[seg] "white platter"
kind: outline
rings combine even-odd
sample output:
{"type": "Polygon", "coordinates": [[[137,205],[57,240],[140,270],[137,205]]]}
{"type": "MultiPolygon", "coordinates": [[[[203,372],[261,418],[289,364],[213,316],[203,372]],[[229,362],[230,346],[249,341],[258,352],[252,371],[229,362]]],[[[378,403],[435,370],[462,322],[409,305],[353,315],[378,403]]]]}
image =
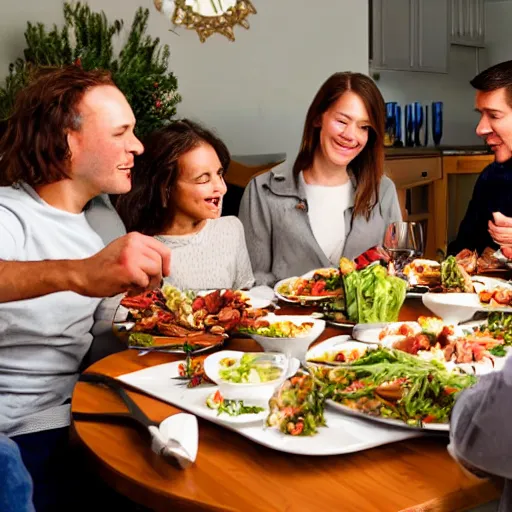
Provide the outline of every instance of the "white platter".
{"type": "Polygon", "coordinates": [[[217,389],[213,384],[190,389],[180,381],[171,379],[178,375],[178,361],[155,366],[120,376],[118,379],[134,388],[144,392],[151,396],[181,408],[200,417],[229,429],[259,444],[278,451],[301,455],[317,456],[336,455],[360,451],[386,444],[420,436],[422,432],[383,424],[375,424],[353,417],[326,410],[325,417],[328,427],[321,427],[317,435],[310,437],[291,436],[285,435],[274,428],[265,428],[263,419],[259,418],[244,424],[233,422],[232,418],[224,419],[203,405],[208,395],[217,389]]]}

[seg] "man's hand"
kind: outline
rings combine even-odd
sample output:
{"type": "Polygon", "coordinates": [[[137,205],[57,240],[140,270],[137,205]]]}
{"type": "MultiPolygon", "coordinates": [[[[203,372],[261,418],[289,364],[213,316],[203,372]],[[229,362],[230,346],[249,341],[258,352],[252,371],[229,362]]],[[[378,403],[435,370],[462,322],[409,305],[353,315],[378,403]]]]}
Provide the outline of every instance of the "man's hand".
{"type": "Polygon", "coordinates": [[[98,253],[91,257],[78,262],[75,279],[76,283],[75,291],[85,296],[98,297],[109,297],[125,291],[139,292],[159,287],[162,279],[170,274],[170,265],[171,251],[162,243],[151,237],[136,233],[129,233],[111,243],[98,253]]]}
{"type": "Polygon", "coordinates": [[[494,222],[489,220],[488,226],[488,230],[491,236],[495,242],[501,246],[512,246],[512,218],[504,216],[504,215],[498,212],[493,212],[494,222]]]}

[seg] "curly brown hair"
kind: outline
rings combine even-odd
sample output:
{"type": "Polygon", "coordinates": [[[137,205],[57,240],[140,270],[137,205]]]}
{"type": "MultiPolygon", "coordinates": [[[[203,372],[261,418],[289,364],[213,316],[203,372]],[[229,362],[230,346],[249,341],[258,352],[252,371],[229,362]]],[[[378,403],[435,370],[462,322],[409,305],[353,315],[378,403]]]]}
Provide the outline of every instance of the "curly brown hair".
{"type": "Polygon", "coordinates": [[[8,120],[0,141],[0,185],[6,186],[24,182],[33,187],[52,183],[69,178],[69,162],[70,152],[67,141],[67,133],[72,130],[80,130],[81,120],[77,107],[86,92],[93,87],[106,85],[115,86],[110,73],[102,70],[85,71],[77,65],[58,68],[50,67],[37,70],[28,84],[17,96],[12,114],[8,120]]]}
{"type": "Polygon", "coordinates": [[[172,123],[148,135],[143,141],[145,149],[143,154],[135,158],[135,165],[132,171],[132,188],[130,192],[116,197],[113,201],[118,212],[125,225],[128,232],[135,231],[152,236],[160,233],[171,223],[174,213],[172,198],[173,190],[179,174],[179,158],[202,144],[208,144],[213,147],[221,163],[223,169],[227,170],[230,163],[230,154],[225,144],[211,132],[186,118],[172,123]]]}
{"type": "Polygon", "coordinates": [[[293,168],[295,173],[309,168],[313,163],[314,155],[319,143],[319,137],[320,129],[317,124],[323,113],[327,111],[346,91],[352,91],[360,97],[368,111],[370,126],[368,141],[364,148],[348,166],[356,178],[357,184],[353,216],[361,215],[368,219],[373,208],[378,203],[378,194],[380,182],[384,173],[384,142],[385,120],[385,103],[379,90],[371,78],[360,73],[344,72],[339,72],[330,76],[319,89],[308,110],[305,122],[301,146],[293,168]]]}

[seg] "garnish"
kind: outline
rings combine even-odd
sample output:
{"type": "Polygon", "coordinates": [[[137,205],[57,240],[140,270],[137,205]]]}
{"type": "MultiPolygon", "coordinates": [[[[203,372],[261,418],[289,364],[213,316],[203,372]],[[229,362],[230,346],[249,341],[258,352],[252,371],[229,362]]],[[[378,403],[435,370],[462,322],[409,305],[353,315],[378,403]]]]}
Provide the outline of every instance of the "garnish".
{"type": "Polygon", "coordinates": [[[243,414],[257,414],[265,410],[263,407],[253,406],[246,406],[243,400],[239,400],[225,399],[218,389],[216,392],[208,396],[206,400],[206,404],[210,409],[217,410],[217,415],[224,413],[230,416],[239,416],[243,414]]]}
{"type": "Polygon", "coordinates": [[[138,332],[134,332],[129,335],[128,340],[128,346],[134,346],[149,347],[154,345],[154,337],[150,334],[138,332]]]}

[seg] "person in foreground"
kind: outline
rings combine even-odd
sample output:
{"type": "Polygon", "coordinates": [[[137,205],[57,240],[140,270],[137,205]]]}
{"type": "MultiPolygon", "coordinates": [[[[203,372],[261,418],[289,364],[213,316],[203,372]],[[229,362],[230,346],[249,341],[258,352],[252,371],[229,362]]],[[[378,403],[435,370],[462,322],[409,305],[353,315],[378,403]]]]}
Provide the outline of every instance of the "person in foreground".
{"type": "Polygon", "coordinates": [[[101,298],[129,290],[137,290],[154,287],[170,270],[170,250],[155,239],[134,233],[115,240],[106,246],[99,233],[107,238],[118,217],[100,195],[127,193],[131,187],[130,175],[134,157],[144,150],[133,132],[135,121],[131,108],[108,74],[100,71],[87,72],[75,66],[43,71],[18,96],[5,133],[0,141],[0,350],[0,431],[10,436],[19,446],[23,460],[34,481],[34,504],[38,512],[77,509],[65,503],[70,476],[68,429],[70,422],[70,399],[81,361],[90,346],[94,312],[101,298]]]}
{"type": "Polygon", "coordinates": [[[479,476],[488,476],[493,475],[505,478],[505,484],[499,507],[499,512],[512,512],[512,438],[508,420],[512,415],[512,403],[510,399],[512,392],[512,361],[510,357],[501,371],[491,373],[481,377],[476,385],[462,392],[455,404],[450,421],[450,443],[449,450],[452,454],[465,468],[479,476]]]}
{"type": "Polygon", "coordinates": [[[227,288],[240,289],[249,288],[255,283],[245,241],[243,226],[236,217],[221,217],[222,199],[226,191],[224,176],[230,162],[230,156],[225,144],[209,131],[188,120],[182,120],[171,124],[149,135],[144,142],[146,152],[135,160],[132,191],[116,199],[116,207],[128,231],[137,231],[154,237],[172,249],[173,273],[165,280],[180,289],[218,289],[227,288]]]}
{"type": "Polygon", "coordinates": [[[455,254],[464,249],[476,250],[479,254],[487,247],[497,248],[501,246],[503,254],[512,259],[512,83],[512,61],[507,61],[488,68],[475,77],[470,83],[476,90],[476,109],[480,114],[480,119],[475,132],[483,138],[495,155],[495,162],[487,166],[478,178],[474,188],[472,197],[465,215],[460,225],[456,239],[448,245],[448,254],[455,254]]]}
{"type": "Polygon", "coordinates": [[[270,285],[283,278],[302,274],[315,268],[338,266],[341,255],[353,259],[371,247],[382,243],[387,225],[402,219],[395,187],[392,181],[384,175],[384,129],[385,107],[381,93],[370,78],[362,74],[346,72],[334,74],[321,86],[307,112],[300,150],[293,166],[285,163],[253,179],[244,192],[239,215],[244,227],[256,283],[270,285]]]}

